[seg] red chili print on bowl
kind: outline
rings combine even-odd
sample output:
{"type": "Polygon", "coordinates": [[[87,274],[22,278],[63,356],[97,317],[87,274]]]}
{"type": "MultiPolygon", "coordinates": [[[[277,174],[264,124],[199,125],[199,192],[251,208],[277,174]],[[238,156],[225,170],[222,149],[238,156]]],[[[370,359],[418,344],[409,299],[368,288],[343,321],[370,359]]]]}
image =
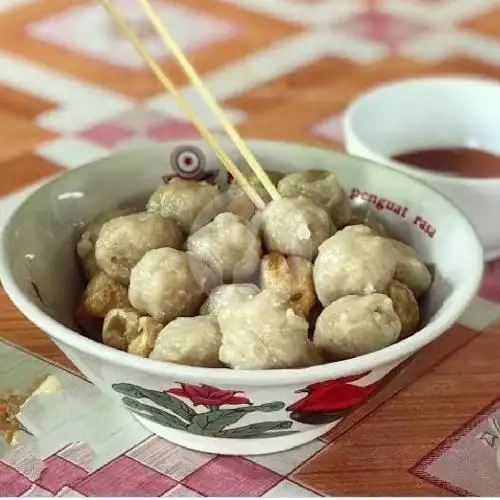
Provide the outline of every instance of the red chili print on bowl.
{"type": "Polygon", "coordinates": [[[333,422],[343,417],[368,397],[374,390],[377,384],[373,383],[366,386],[359,386],[351,384],[369,374],[363,373],[357,375],[313,384],[297,392],[300,393],[306,393],[306,396],[289,406],[286,410],[291,412],[290,418],[301,423],[318,425],[333,422]]]}

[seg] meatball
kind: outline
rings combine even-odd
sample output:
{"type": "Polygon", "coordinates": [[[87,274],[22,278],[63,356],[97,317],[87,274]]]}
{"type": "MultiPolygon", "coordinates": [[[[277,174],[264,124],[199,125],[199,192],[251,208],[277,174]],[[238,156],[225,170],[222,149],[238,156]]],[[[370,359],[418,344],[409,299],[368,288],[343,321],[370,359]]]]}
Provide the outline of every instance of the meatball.
{"type": "Polygon", "coordinates": [[[260,279],[260,285],[262,289],[270,289],[286,298],[296,313],[308,318],[312,308],[316,302],[313,279],[313,268],[311,263],[307,260],[300,257],[296,257],[292,256],[287,258],[277,253],[272,253],[265,256],[261,262],[260,279]]]}
{"type": "Polygon", "coordinates": [[[247,280],[258,268],[261,256],[261,241],[249,228],[245,222],[237,216],[231,213],[224,213],[219,215],[210,223],[193,234],[188,238],[186,246],[188,250],[200,260],[209,266],[221,276],[223,282],[239,282],[247,280]]]}
{"type": "Polygon", "coordinates": [[[87,337],[95,341],[100,341],[103,322],[103,319],[90,316],[85,307],[83,295],[77,305],[74,315],[75,329],[78,330],[87,337]]]}
{"type": "Polygon", "coordinates": [[[388,229],[373,210],[367,210],[362,212],[360,211],[354,213],[346,228],[358,225],[363,225],[369,227],[375,235],[376,235],[388,238],[392,238],[393,236],[389,229],[388,229]]]}
{"type": "Polygon", "coordinates": [[[120,308],[125,308],[130,307],[128,296],[127,288],[123,285],[115,281],[111,278],[101,271],[92,278],[88,284],[86,289],[83,294],[83,305],[86,312],[90,317],[99,318],[104,318],[111,309],[120,308]]]}
{"type": "Polygon", "coordinates": [[[156,190],[151,196],[147,204],[147,212],[162,215],[160,216],[174,219],[187,234],[194,232],[212,219],[220,209],[220,192],[218,187],[209,183],[190,180],[178,179],[174,179],[170,183],[160,186],[156,190]]]}
{"type": "Polygon", "coordinates": [[[190,318],[177,318],[166,326],[159,334],[153,350],[150,355],[151,359],[191,366],[204,367],[220,367],[219,350],[221,343],[221,334],[216,319],[208,316],[199,316],[190,318]]]}
{"type": "Polygon", "coordinates": [[[349,225],[343,228],[342,232],[345,233],[350,233],[362,235],[367,236],[381,236],[381,235],[377,233],[377,232],[367,225],[363,224],[352,224],[354,225],[349,225]]]}
{"type": "Polygon", "coordinates": [[[102,227],[105,223],[114,218],[125,215],[126,215],[132,211],[128,209],[115,209],[102,214],[94,219],[85,229],[77,245],[77,254],[81,262],[87,279],[91,279],[96,274],[100,271],[100,270],[95,257],[95,245],[102,227]]]}
{"type": "MultiPolygon", "coordinates": [[[[227,212],[232,213],[245,220],[250,220],[256,212],[256,207],[244,191],[237,187],[231,187],[223,194],[223,212],[227,212]]],[[[263,192],[258,191],[262,198],[263,192]]]]}
{"type": "Polygon", "coordinates": [[[130,278],[129,294],[129,300],[133,307],[139,311],[149,315],[162,322],[167,323],[180,316],[192,316],[196,315],[203,301],[204,297],[217,283],[213,271],[195,257],[185,252],[169,248],[161,248],[148,251],[132,270],[130,278]]]}
{"type": "Polygon", "coordinates": [[[248,283],[249,284],[232,284],[219,286],[212,290],[209,296],[200,309],[200,315],[209,315],[217,317],[223,309],[229,307],[233,308],[239,304],[256,295],[261,291],[256,285],[248,283]]]}
{"type": "Polygon", "coordinates": [[[343,227],[349,223],[352,213],[352,209],[350,203],[346,194],[334,173],[317,170],[307,170],[309,171],[298,172],[287,175],[278,183],[278,190],[281,195],[288,198],[294,198],[300,196],[304,196],[312,200],[327,210],[333,222],[337,228],[343,227]]]}
{"type": "Polygon", "coordinates": [[[293,255],[312,260],[316,257],[318,248],[336,229],[333,225],[327,212],[321,207],[306,197],[284,198],[270,202],[262,212],[261,229],[264,244],[269,252],[276,252],[286,256],[293,255]]]}
{"type": "Polygon", "coordinates": [[[115,218],[104,224],[101,230],[95,246],[96,259],[99,266],[108,276],[125,285],[129,283],[130,271],[149,250],[164,247],[181,248],[184,240],[182,232],[176,222],[171,219],[164,218],[156,214],[138,213],[115,218]]]}
{"type": "Polygon", "coordinates": [[[420,259],[415,251],[409,246],[402,242],[395,240],[389,240],[391,243],[396,253],[397,263],[394,279],[399,281],[409,287],[417,299],[423,296],[429,289],[432,283],[432,277],[430,271],[420,259]]]}
{"type": "Polygon", "coordinates": [[[313,342],[322,352],[329,361],[343,360],[370,353],[391,345],[397,341],[401,332],[401,322],[393,307],[391,299],[385,295],[376,293],[364,296],[348,295],[337,300],[324,309],[317,321],[313,338],[313,342]]]}
{"type": "Polygon", "coordinates": [[[368,234],[362,234],[347,228],[338,232],[321,245],[318,256],[314,264],[313,273],[315,287],[318,298],[325,308],[340,297],[347,295],[364,295],[376,292],[384,292],[395,273],[397,261],[394,249],[390,241],[381,237],[368,234]]]}
{"type": "MultiPolygon", "coordinates": [[[[276,186],[278,185],[280,181],[285,175],[284,173],[278,171],[266,170],[265,171],[271,182],[276,186]]],[[[255,188],[263,187],[260,181],[254,172],[250,171],[245,175],[250,185],[251,185],[255,188]]]]}
{"type": "Polygon", "coordinates": [[[154,347],[156,339],[159,333],[163,329],[163,324],[150,317],[142,316],[136,311],[130,308],[124,309],[113,309],[109,311],[104,320],[102,331],[102,339],[104,344],[114,348],[144,357],[148,357],[154,347]]]}
{"type": "Polygon", "coordinates": [[[389,285],[386,293],[393,303],[393,307],[401,322],[402,328],[400,339],[406,338],[413,334],[417,330],[420,320],[420,315],[419,306],[410,288],[397,280],[392,280],[389,285]]]}
{"type": "MultiPolygon", "coordinates": [[[[254,204],[247,195],[241,188],[237,182],[231,184],[225,194],[226,199],[224,211],[233,213],[247,220],[251,219],[257,209],[254,204]]],[[[257,177],[252,171],[244,175],[251,186],[256,190],[263,200],[267,203],[271,201],[271,198],[260,182],[257,177]]],[[[274,185],[277,185],[279,181],[285,175],[280,172],[270,171],[266,171],[269,178],[274,185]]]]}
{"type": "Polygon", "coordinates": [[[317,352],[308,337],[308,323],[303,317],[296,314],[283,297],[270,290],[266,290],[233,308],[226,308],[222,310],[218,317],[219,324],[222,335],[222,343],[219,354],[220,360],[235,369],[246,369],[250,370],[304,367],[321,363],[322,359],[317,352]]]}

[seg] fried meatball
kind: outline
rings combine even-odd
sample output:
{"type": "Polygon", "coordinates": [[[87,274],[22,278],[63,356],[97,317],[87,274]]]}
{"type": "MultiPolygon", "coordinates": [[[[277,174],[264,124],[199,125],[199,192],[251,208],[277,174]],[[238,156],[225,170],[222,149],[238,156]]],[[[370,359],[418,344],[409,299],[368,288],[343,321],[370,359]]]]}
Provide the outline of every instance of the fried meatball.
{"type": "Polygon", "coordinates": [[[262,289],[270,289],[286,298],[296,313],[308,318],[312,308],[316,302],[316,297],[314,289],[313,274],[313,268],[311,263],[307,260],[301,257],[285,257],[276,253],[272,253],[267,255],[262,259],[260,271],[260,285],[262,289]]]}
{"type": "Polygon", "coordinates": [[[115,218],[104,224],[99,234],[95,247],[95,252],[97,263],[101,270],[115,280],[125,285],[129,283],[130,271],[149,250],[164,247],[169,247],[177,249],[182,247],[184,240],[182,232],[175,221],[156,214],[149,214],[144,212],[115,218]]]}
{"type": "Polygon", "coordinates": [[[420,320],[420,312],[418,303],[415,298],[413,293],[409,287],[396,280],[392,280],[389,284],[386,294],[392,301],[394,309],[401,322],[402,328],[400,339],[406,338],[413,334],[417,330],[420,320]]]}
{"type": "Polygon", "coordinates": [[[142,316],[136,311],[130,308],[117,308],[109,311],[104,320],[102,331],[102,340],[105,345],[143,357],[148,357],[154,347],[157,336],[162,329],[164,325],[150,317],[142,316]]]}
{"type": "Polygon", "coordinates": [[[329,361],[343,360],[370,353],[391,345],[397,341],[401,332],[401,322],[393,307],[391,299],[385,295],[377,293],[363,296],[349,295],[337,300],[324,309],[317,320],[313,338],[313,342],[322,352],[329,361]]]}
{"type": "Polygon", "coordinates": [[[127,288],[123,285],[115,281],[111,278],[101,271],[92,278],[88,284],[83,294],[83,306],[88,315],[95,318],[104,318],[111,309],[130,307],[127,288]]]}

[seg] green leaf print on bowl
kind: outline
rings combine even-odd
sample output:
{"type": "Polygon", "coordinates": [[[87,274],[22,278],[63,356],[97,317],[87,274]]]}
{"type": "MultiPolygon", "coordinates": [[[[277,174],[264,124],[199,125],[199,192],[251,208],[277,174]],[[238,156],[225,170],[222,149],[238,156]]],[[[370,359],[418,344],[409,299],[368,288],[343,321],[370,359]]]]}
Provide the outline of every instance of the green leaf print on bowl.
{"type": "Polygon", "coordinates": [[[236,424],[246,415],[257,412],[268,413],[279,411],[285,407],[285,403],[278,401],[255,405],[238,391],[220,389],[204,384],[197,385],[181,384],[179,388],[173,388],[166,391],[158,391],[147,389],[128,383],[117,383],[112,386],[115,391],[123,395],[122,401],[127,408],[136,415],[163,426],[201,436],[223,438],[241,439],[273,437],[288,435],[297,432],[289,429],[293,426],[293,421],[268,421],[237,427],[227,428],[236,424]],[[189,399],[194,407],[203,407],[202,411],[194,410],[180,398],[189,399]],[[224,406],[237,406],[232,408],[220,408],[224,406]]]}

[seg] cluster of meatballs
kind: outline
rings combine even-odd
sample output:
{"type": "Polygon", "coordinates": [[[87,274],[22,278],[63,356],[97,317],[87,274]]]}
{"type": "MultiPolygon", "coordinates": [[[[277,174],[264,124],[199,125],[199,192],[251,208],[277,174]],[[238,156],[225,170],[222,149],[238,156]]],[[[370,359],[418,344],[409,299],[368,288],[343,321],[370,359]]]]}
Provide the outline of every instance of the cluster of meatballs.
{"type": "MultiPolygon", "coordinates": [[[[416,331],[420,321],[419,300],[431,286],[431,273],[410,246],[389,236],[384,227],[355,218],[345,192],[333,173],[312,170],[285,175],[269,173],[281,196],[278,200],[268,200],[264,210],[258,211],[244,192],[234,184],[222,193],[219,187],[205,182],[177,179],[159,187],[151,196],[143,213],[115,211],[103,215],[87,226],[76,247],[88,282],[76,312],[77,322],[86,333],[117,349],[152,359],[191,366],[256,370],[305,367],[350,358],[376,351],[407,337],[416,331]]],[[[262,196],[267,196],[256,178],[250,180],[262,196]]]]}

